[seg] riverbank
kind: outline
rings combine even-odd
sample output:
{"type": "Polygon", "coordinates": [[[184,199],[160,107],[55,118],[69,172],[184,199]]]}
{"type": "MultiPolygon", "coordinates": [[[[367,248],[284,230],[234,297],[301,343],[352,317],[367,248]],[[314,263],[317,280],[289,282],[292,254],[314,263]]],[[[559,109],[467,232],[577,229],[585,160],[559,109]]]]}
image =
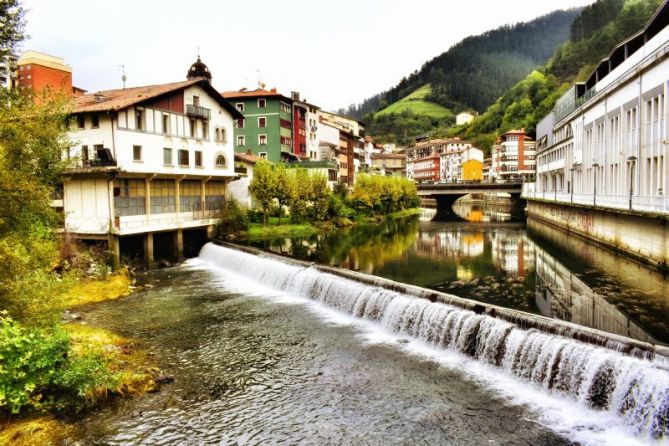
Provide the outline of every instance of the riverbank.
{"type": "MultiPolygon", "coordinates": [[[[270,217],[267,224],[257,223],[250,223],[248,230],[239,232],[234,234],[234,238],[247,239],[250,241],[256,241],[265,239],[309,237],[322,232],[331,230],[335,228],[359,225],[377,224],[389,220],[394,220],[419,215],[421,211],[420,208],[411,208],[385,215],[379,215],[370,217],[362,216],[356,219],[338,219],[319,222],[285,223],[279,224],[279,219],[276,217],[270,217]]],[[[290,221],[287,217],[281,221],[290,221]]]]}
{"type": "MultiPolygon", "coordinates": [[[[71,288],[63,296],[66,308],[60,325],[67,335],[70,343],[69,355],[97,355],[105,365],[108,373],[113,375],[112,384],[96,387],[85,395],[79,395],[82,400],[81,407],[74,412],[96,407],[114,396],[126,397],[154,391],[158,388],[157,381],[163,378],[152,353],[146,350],[137,340],[119,335],[104,329],[87,324],[77,312],[79,308],[88,304],[127,297],[134,291],[133,280],[129,270],[125,269],[119,272],[95,278],[88,277],[78,278],[71,288]]],[[[73,432],[73,423],[59,418],[66,413],[47,413],[24,413],[13,419],[11,418],[0,426],[0,445],[10,444],[20,446],[33,446],[49,444],[59,444],[73,432]]]]}

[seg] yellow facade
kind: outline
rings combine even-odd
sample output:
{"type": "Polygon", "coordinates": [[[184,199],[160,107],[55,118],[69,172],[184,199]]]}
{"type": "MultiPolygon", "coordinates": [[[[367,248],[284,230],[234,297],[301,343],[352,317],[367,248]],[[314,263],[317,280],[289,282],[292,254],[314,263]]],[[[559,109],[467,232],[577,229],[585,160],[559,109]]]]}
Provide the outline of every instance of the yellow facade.
{"type": "Polygon", "coordinates": [[[462,180],[467,181],[474,181],[476,180],[481,181],[483,178],[483,164],[480,160],[470,159],[462,164],[462,180]]]}

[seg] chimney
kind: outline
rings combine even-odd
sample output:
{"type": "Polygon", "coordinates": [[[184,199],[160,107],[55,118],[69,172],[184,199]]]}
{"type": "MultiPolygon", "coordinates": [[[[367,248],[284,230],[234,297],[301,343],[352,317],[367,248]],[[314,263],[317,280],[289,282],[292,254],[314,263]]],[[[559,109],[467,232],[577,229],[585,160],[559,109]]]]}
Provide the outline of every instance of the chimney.
{"type": "Polygon", "coordinates": [[[252,150],[249,148],[246,153],[248,155],[252,155],[252,150]]]}
{"type": "Polygon", "coordinates": [[[94,95],[95,101],[96,103],[100,103],[104,101],[105,101],[105,96],[100,93],[95,93],[94,95]]]}
{"type": "Polygon", "coordinates": [[[277,93],[277,89],[275,87],[271,89],[272,94],[273,93],[277,93]]]}
{"type": "Polygon", "coordinates": [[[299,101],[300,99],[300,93],[298,92],[293,91],[292,93],[291,91],[291,98],[295,101],[299,101]]]}

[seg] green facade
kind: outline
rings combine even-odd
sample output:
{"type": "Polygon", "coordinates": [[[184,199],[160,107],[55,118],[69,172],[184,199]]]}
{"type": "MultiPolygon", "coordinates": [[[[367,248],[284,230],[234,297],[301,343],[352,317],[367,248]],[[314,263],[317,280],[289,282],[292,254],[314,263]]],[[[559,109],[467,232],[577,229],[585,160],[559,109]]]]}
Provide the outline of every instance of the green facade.
{"type": "Polygon", "coordinates": [[[253,155],[260,156],[264,152],[269,161],[276,163],[281,162],[281,151],[292,153],[292,147],[287,142],[292,142],[292,114],[289,100],[271,97],[263,97],[228,98],[229,102],[235,106],[239,104],[245,104],[242,113],[245,117],[244,128],[239,128],[236,124],[234,130],[234,139],[235,151],[239,153],[245,153],[250,150],[253,155]],[[266,145],[260,145],[260,135],[266,135],[266,145]],[[265,127],[259,127],[259,118],[265,118],[266,123],[265,127]],[[258,99],[265,99],[265,107],[258,107],[258,99]],[[239,136],[244,136],[244,145],[239,145],[239,136]],[[282,120],[288,123],[286,128],[281,125],[282,120]],[[287,140],[282,145],[282,137],[287,140]],[[286,104],[282,109],[281,103],[286,104]]]}

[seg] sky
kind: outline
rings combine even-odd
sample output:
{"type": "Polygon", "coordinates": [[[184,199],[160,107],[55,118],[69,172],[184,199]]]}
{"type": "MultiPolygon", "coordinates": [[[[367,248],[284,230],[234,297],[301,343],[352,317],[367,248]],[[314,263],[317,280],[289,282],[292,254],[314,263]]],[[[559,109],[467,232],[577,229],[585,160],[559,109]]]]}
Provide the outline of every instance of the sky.
{"type": "Polygon", "coordinates": [[[185,80],[187,71],[199,53],[213,74],[212,84],[220,91],[256,88],[259,80],[287,95],[298,90],[302,98],[325,109],[333,110],[359,102],[398,83],[400,79],[469,35],[475,35],[503,25],[527,21],[555,10],[587,5],[594,0],[339,0],[335,2],[320,2],[312,0],[179,1],[119,0],[104,1],[82,0],[25,0],[28,39],[21,45],[20,52],[30,49],[61,57],[73,68],[73,84],[90,92],[122,87],[120,65],[124,65],[129,87],[185,80]]]}

